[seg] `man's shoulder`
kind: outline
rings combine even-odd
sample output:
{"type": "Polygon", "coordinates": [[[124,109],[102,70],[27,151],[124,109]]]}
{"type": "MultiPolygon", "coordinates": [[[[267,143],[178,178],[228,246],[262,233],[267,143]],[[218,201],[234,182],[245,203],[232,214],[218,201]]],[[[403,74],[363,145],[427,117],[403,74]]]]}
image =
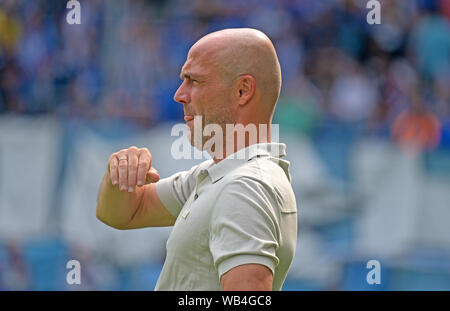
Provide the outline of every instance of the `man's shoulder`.
{"type": "Polygon", "coordinates": [[[187,189],[186,193],[190,192],[194,186],[197,178],[201,171],[206,170],[214,161],[209,159],[202,162],[194,165],[186,170],[176,172],[169,176],[162,179],[156,184],[157,190],[161,188],[167,188],[167,187],[175,189],[185,188],[185,190],[187,189]]]}
{"type": "Polygon", "coordinates": [[[259,210],[264,210],[278,219],[284,213],[293,213],[297,212],[297,206],[294,192],[290,183],[283,169],[268,159],[261,158],[260,160],[252,161],[235,169],[225,176],[220,182],[221,183],[218,198],[225,199],[229,202],[233,202],[233,205],[226,209],[232,212],[234,207],[241,209],[244,202],[251,203],[250,205],[259,210]]]}
{"type": "Polygon", "coordinates": [[[280,186],[286,186],[291,187],[290,182],[288,175],[288,169],[285,170],[279,163],[278,161],[284,161],[269,157],[255,157],[243,165],[236,168],[226,176],[226,182],[232,182],[235,180],[253,180],[271,187],[280,186]]]}
{"type": "Polygon", "coordinates": [[[267,194],[275,198],[278,203],[285,204],[289,201],[295,201],[293,190],[291,184],[288,170],[282,167],[275,158],[268,157],[260,157],[249,161],[243,165],[236,168],[224,177],[222,182],[223,190],[240,186],[243,192],[252,188],[255,191],[263,191],[267,194]]]}

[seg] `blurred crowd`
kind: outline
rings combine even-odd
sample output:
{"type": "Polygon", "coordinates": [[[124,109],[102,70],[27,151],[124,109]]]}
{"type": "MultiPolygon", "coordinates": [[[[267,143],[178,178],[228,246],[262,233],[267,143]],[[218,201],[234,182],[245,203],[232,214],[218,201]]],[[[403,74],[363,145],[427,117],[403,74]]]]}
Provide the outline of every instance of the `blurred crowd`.
{"type": "Polygon", "coordinates": [[[418,142],[419,147],[433,148],[439,145],[449,145],[450,87],[450,2],[446,0],[381,1],[381,25],[370,25],[365,21],[368,11],[365,0],[304,1],[300,0],[263,1],[187,0],[109,1],[93,0],[81,2],[82,21],[80,25],[69,25],[65,18],[68,11],[64,1],[25,1],[1,0],[0,5],[0,113],[29,114],[53,113],[65,118],[79,118],[89,121],[120,121],[136,128],[148,128],[160,122],[181,120],[182,110],[172,99],[179,82],[178,75],[190,46],[205,33],[228,27],[253,27],[266,32],[277,47],[283,73],[283,88],[275,121],[283,127],[313,135],[324,125],[351,124],[366,133],[390,137],[400,143],[418,142]]]}

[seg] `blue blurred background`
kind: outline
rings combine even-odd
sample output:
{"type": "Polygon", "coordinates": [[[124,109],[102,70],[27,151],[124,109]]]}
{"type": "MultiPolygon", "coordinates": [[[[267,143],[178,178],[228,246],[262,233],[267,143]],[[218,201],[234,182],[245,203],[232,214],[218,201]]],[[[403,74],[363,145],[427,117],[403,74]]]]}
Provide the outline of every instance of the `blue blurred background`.
{"type": "Polygon", "coordinates": [[[368,25],[366,0],[285,0],[279,1],[257,0],[155,0],[151,1],[81,0],[81,25],[68,25],[66,1],[42,1],[0,0],[0,290],[152,290],[161,269],[165,254],[165,242],[171,228],[154,228],[120,231],[107,227],[95,218],[97,191],[111,153],[133,145],[150,148],[154,158],[154,165],[163,176],[187,169],[200,161],[173,160],[170,154],[172,125],[183,122],[183,107],[173,101],[173,95],[180,82],[178,76],[190,46],[206,33],[228,27],[253,27],[266,32],[276,46],[283,71],[283,89],[277,107],[274,123],[280,124],[280,141],[286,143],[299,211],[299,230],[297,250],[284,290],[450,290],[450,76],[450,0],[381,1],[381,25],[368,25]],[[73,258],[81,263],[81,285],[68,285],[66,263],[73,258]],[[381,263],[381,284],[370,285],[366,282],[367,262],[374,259],[381,263]]]}

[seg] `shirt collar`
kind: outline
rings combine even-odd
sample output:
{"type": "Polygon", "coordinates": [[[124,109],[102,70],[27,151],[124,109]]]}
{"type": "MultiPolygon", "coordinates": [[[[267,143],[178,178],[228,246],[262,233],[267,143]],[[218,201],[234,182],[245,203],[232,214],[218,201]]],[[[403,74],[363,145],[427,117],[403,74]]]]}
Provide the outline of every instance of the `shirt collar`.
{"type": "Polygon", "coordinates": [[[206,169],[208,173],[211,177],[213,183],[219,180],[223,177],[229,172],[256,157],[269,156],[277,158],[283,158],[286,154],[286,145],[282,143],[275,143],[264,143],[254,144],[247,147],[241,149],[215,164],[213,163],[210,167],[206,169]]]}

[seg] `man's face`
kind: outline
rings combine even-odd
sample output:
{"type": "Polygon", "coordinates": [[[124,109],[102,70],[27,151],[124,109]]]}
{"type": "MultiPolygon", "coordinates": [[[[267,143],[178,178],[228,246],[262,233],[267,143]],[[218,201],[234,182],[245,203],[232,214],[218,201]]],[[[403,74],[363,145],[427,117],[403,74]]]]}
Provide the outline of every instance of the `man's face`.
{"type": "MultiPolygon", "coordinates": [[[[202,116],[202,125],[201,134],[206,125],[211,124],[216,124],[221,125],[224,130],[226,123],[234,123],[235,115],[232,104],[232,82],[224,77],[217,62],[204,54],[196,53],[191,50],[186,61],[182,68],[180,76],[183,81],[174,96],[175,101],[182,104],[184,109],[185,120],[190,130],[190,140],[192,145],[194,145],[194,116],[202,116]]],[[[202,135],[202,146],[194,146],[200,149],[209,138],[202,135]]]]}

